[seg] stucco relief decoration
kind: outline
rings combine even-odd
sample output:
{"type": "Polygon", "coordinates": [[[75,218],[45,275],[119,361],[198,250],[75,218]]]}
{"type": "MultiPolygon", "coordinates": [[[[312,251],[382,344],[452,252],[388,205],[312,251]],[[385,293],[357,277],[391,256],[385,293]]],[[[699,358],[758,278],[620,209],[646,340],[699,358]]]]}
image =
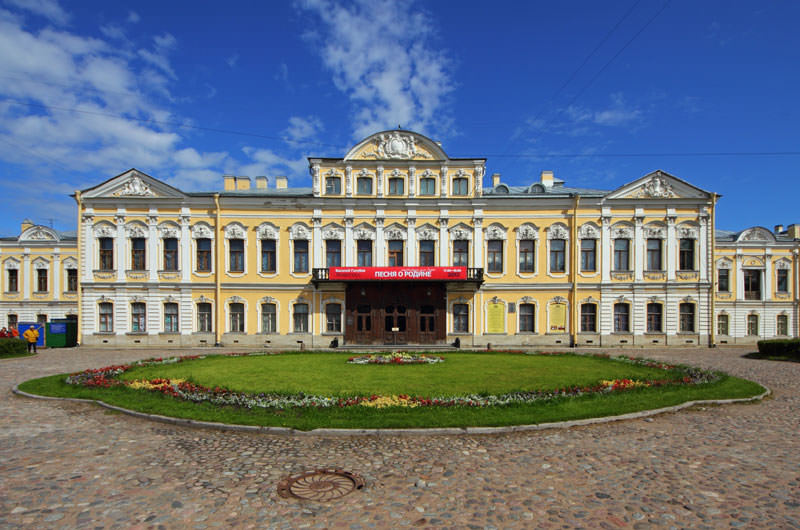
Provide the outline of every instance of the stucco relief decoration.
{"type": "Polygon", "coordinates": [[[145,227],[140,225],[133,224],[131,225],[127,225],[125,228],[128,237],[135,238],[142,238],[146,237],[146,231],[145,227]]]}
{"type": "Polygon", "coordinates": [[[427,224],[417,229],[417,236],[419,240],[425,240],[427,241],[438,240],[439,233],[437,228],[427,224]]]}
{"type": "Polygon", "coordinates": [[[698,231],[696,227],[690,226],[680,226],[677,230],[678,238],[698,238],[698,231]]]}
{"type": "Polygon", "coordinates": [[[716,265],[717,269],[731,269],[733,264],[732,261],[726,258],[723,258],[718,260],[716,265]]]}
{"type": "Polygon", "coordinates": [[[559,224],[555,224],[550,226],[547,230],[548,235],[548,239],[568,239],[569,233],[565,225],[559,224]]]}
{"type": "Polygon", "coordinates": [[[238,296],[233,296],[228,299],[229,304],[230,303],[244,303],[245,301],[242,297],[238,296]]]}
{"type": "Polygon", "coordinates": [[[208,298],[203,295],[201,295],[197,300],[198,303],[208,303],[212,301],[212,300],[208,298]]]}
{"type": "Polygon", "coordinates": [[[771,235],[766,230],[759,228],[752,228],[745,232],[739,239],[743,241],[768,241],[773,239],[771,235]]]}
{"type": "Polygon", "coordinates": [[[397,168],[396,168],[391,171],[390,176],[394,178],[404,178],[406,175],[397,168]]]}
{"type": "Polygon", "coordinates": [[[486,228],[486,240],[506,240],[506,229],[500,225],[494,224],[486,228]]]}
{"type": "Polygon", "coordinates": [[[420,178],[436,178],[437,175],[429,169],[427,169],[422,173],[420,174],[420,178]]]}
{"type": "Polygon", "coordinates": [[[635,195],[636,198],[672,198],[676,197],[672,187],[663,176],[654,176],[638,190],[635,195]]]}
{"type": "Polygon", "coordinates": [[[474,169],[474,191],[475,195],[481,195],[482,187],[483,167],[477,165],[474,169]]]}
{"type": "Polygon", "coordinates": [[[278,239],[279,232],[278,228],[274,225],[266,222],[259,225],[256,229],[257,237],[260,239],[278,239]]]}
{"type": "Polygon", "coordinates": [[[354,232],[354,236],[356,240],[374,240],[376,232],[374,227],[364,224],[362,224],[355,228],[354,232]]]}
{"type": "Polygon", "coordinates": [[[551,301],[551,303],[561,304],[566,303],[567,303],[567,299],[563,297],[559,296],[555,296],[551,301]]]}
{"type": "Polygon", "coordinates": [[[539,238],[538,228],[536,226],[529,223],[525,223],[517,229],[517,240],[534,240],[539,238]]]}
{"type": "Polygon", "coordinates": [[[585,303],[594,304],[598,303],[598,300],[595,299],[591,296],[589,296],[589,297],[582,300],[581,299],[581,303],[585,303]]]}
{"type": "Polygon", "coordinates": [[[31,233],[25,236],[25,239],[32,240],[55,240],[56,238],[49,232],[42,229],[36,229],[31,233]]]}
{"type": "Polygon", "coordinates": [[[611,230],[611,237],[614,239],[633,239],[633,228],[627,225],[614,225],[611,230]]]}
{"type": "Polygon", "coordinates": [[[302,224],[298,223],[290,227],[289,231],[291,239],[297,239],[301,240],[306,239],[310,239],[310,232],[308,227],[302,224]]]}
{"type": "Polygon", "coordinates": [[[95,226],[94,231],[96,237],[112,237],[116,235],[116,228],[108,224],[102,224],[95,226]]]}
{"type": "Polygon", "coordinates": [[[336,224],[326,226],[322,231],[322,238],[325,240],[340,240],[344,239],[344,229],[336,224]]]}
{"type": "Polygon", "coordinates": [[[204,224],[197,224],[192,227],[192,236],[199,239],[204,238],[210,239],[214,235],[211,229],[208,225],[204,224]]]}
{"type": "Polygon", "coordinates": [[[274,298],[270,296],[265,296],[258,301],[261,303],[272,303],[276,304],[277,302],[278,301],[274,298]]]}
{"type": "Polygon", "coordinates": [[[465,225],[459,224],[449,229],[450,239],[455,240],[470,240],[472,237],[472,229],[465,225]]]}
{"type": "Polygon", "coordinates": [[[331,177],[336,177],[341,178],[342,175],[334,169],[331,169],[326,173],[324,175],[326,178],[331,177]]]}
{"type": "Polygon", "coordinates": [[[750,267],[764,267],[764,262],[760,258],[754,257],[747,257],[749,258],[745,258],[743,262],[743,266],[750,267]]]}
{"type": "Polygon", "coordinates": [[[776,269],[785,270],[790,270],[791,268],[791,264],[790,260],[784,258],[776,261],[774,265],[776,269]]]}
{"type": "Polygon", "coordinates": [[[395,240],[406,239],[407,235],[406,231],[401,229],[397,227],[391,227],[385,230],[385,235],[387,240],[395,240]]]}
{"type": "Polygon", "coordinates": [[[66,269],[77,269],[78,267],[77,260],[71,257],[63,261],[63,267],[66,269]]]}
{"type": "Polygon", "coordinates": [[[535,303],[535,299],[529,296],[524,296],[518,300],[518,303],[522,304],[535,303]]]}
{"type": "Polygon", "coordinates": [[[142,180],[139,176],[133,176],[124,183],[121,189],[114,193],[114,196],[138,196],[142,197],[157,196],[142,180]]]}
{"type": "Polygon", "coordinates": [[[368,158],[385,159],[403,159],[407,160],[417,158],[432,158],[426,153],[419,150],[416,145],[416,140],[413,136],[396,132],[380,134],[374,142],[375,146],[375,150],[370,152],[365,152],[364,156],[368,158]]]}
{"type": "Polygon", "coordinates": [[[18,270],[19,268],[19,263],[16,259],[10,258],[4,261],[4,268],[8,270],[18,270]]]}
{"type": "Polygon", "coordinates": [[[659,238],[664,239],[666,236],[666,231],[665,227],[649,225],[645,227],[645,238],[659,238]]]}
{"type": "Polygon", "coordinates": [[[598,239],[600,236],[600,232],[597,226],[592,223],[586,223],[581,225],[578,231],[579,239],[598,239]]]}
{"type": "Polygon", "coordinates": [[[238,224],[231,224],[226,226],[224,230],[225,236],[228,239],[245,239],[246,233],[244,227],[238,224]]]}
{"type": "Polygon", "coordinates": [[[160,234],[161,238],[179,238],[179,231],[178,227],[173,226],[169,225],[164,226],[160,227],[160,234]]]}

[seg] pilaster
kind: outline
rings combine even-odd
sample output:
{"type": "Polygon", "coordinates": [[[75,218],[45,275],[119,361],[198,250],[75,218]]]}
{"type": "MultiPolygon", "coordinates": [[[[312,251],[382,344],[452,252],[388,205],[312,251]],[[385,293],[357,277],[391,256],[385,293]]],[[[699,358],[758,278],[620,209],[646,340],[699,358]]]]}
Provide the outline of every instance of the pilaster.
{"type": "Polygon", "coordinates": [[[384,230],[384,223],[383,210],[378,210],[377,215],[375,219],[376,231],[375,254],[373,262],[374,262],[375,266],[386,266],[387,259],[386,252],[386,248],[384,230]]]}
{"type": "Polygon", "coordinates": [[[23,257],[23,263],[21,272],[23,284],[23,300],[30,300],[33,280],[32,275],[31,262],[30,249],[25,247],[23,257]]]}
{"type": "Polygon", "coordinates": [[[52,256],[52,294],[54,300],[59,300],[61,292],[61,276],[63,271],[61,271],[61,257],[59,253],[59,248],[56,247],[53,255],[52,256]]]}
{"type": "Polygon", "coordinates": [[[610,280],[611,258],[612,252],[610,240],[610,225],[611,219],[610,212],[605,212],[604,210],[601,220],[601,247],[600,251],[601,263],[601,282],[609,282],[610,280]]]}
{"type": "Polygon", "coordinates": [[[353,193],[352,166],[347,165],[345,169],[345,191],[346,197],[352,197],[353,193]]]}
{"type": "Polygon", "coordinates": [[[441,167],[440,172],[440,193],[441,197],[447,197],[449,188],[448,181],[448,168],[446,165],[441,167]]]}
{"type": "Polygon", "coordinates": [[[149,271],[149,281],[158,281],[158,244],[157,225],[158,219],[156,210],[151,209],[148,215],[148,228],[149,232],[148,239],[148,251],[147,259],[149,271]]]}
{"type": "Polygon", "coordinates": [[[666,254],[667,281],[674,281],[676,278],[676,264],[677,260],[676,247],[676,230],[675,226],[676,222],[676,215],[674,209],[669,208],[667,214],[667,231],[666,254]]]}
{"type": "Polygon", "coordinates": [[[634,277],[635,281],[643,281],[644,257],[644,249],[643,226],[644,214],[643,209],[637,208],[635,213],[634,224],[635,222],[634,233],[634,277]]]}
{"type": "Polygon", "coordinates": [[[766,247],[764,256],[765,266],[763,284],[763,288],[761,294],[761,300],[770,300],[772,291],[772,273],[773,269],[772,258],[772,249],[766,247]]]}
{"type": "Polygon", "coordinates": [[[449,236],[447,228],[448,224],[447,211],[443,210],[440,214],[439,223],[439,266],[448,266],[449,256],[449,236]]]}
{"type": "Polygon", "coordinates": [[[127,235],[125,232],[125,217],[124,213],[118,212],[115,217],[116,231],[115,247],[116,251],[113,257],[117,275],[117,281],[122,283],[125,279],[125,270],[130,266],[127,262],[127,253],[126,249],[127,243],[127,235]]]}
{"type": "Polygon", "coordinates": [[[377,166],[376,171],[376,190],[378,199],[384,197],[384,166],[377,166]]]}
{"type": "Polygon", "coordinates": [[[473,266],[476,268],[483,268],[483,257],[484,253],[483,244],[483,236],[482,223],[483,219],[480,217],[475,217],[473,220],[474,227],[473,238],[474,242],[473,259],[473,266]]]}
{"type": "Polygon", "coordinates": [[[312,257],[313,268],[320,268],[324,267],[323,244],[321,233],[321,225],[322,221],[321,217],[322,211],[315,208],[314,212],[314,216],[312,219],[312,245],[313,259],[312,257]]]}
{"type": "Polygon", "coordinates": [[[408,168],[408,194],[409,198],[414,198],[416,194],[416,180],[415,173],[416,169],[413,165],[408,168]]]}
{"type": "Polygon", "coordinates": [[[416,233],[415,228],[416,222],[416,218],[411,216],[416,215],[416,210],[409,210],[407,220],[407,250],[405,258],[405,266],[416,266],[418,261],[416,239],[416,233]]]}
{"type": "MultiPolygon", "coordinates": [[[[190,223],[191,221],[188,208],[182,208],[181,212],[180,221],[181,228],[180,245],[181,253],[179,265],[181,269],[182,281],[188,283],[191,279],[191,245],[192,241],[190,235],[190,223]]],[[[181,304],[182,312],[184,304],[182,300],[181,304]]],[[[183,326],[180,331],[183,332],[183,326]]]]}
{"type": "Polygon", "coordinates": [[[81,240],[84,249],[78,249],[79,254],[79,268],[82,273],[82,279],[86,282],[91,281],[93,276],[92,271],[94,268],[94,248],[93,219],[93,215],[84,213],[82,216],[82,222],[83,236],[81,240]]]}
{"type": "Polygon", "coordinates": [[[353,236],[354,212],[351,208],[346,211],[346,216],[344,220],[345,229],[344,252],[344,258],[343,265],[348,266],[355,266],[356,262],[355,255],[355,246],[353,236]]]}

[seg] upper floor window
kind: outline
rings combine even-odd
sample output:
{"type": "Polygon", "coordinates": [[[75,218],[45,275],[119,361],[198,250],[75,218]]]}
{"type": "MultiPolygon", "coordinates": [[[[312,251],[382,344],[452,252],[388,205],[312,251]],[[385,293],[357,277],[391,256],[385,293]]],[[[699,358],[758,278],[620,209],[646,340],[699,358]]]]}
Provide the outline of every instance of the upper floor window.
{"type": "Polygon", "coordinates": [[[489,240],[487,244],[487,271],[490,272],[499,273],[503,272],[503,240],[489,240]]]}
{"type": "Polygon", "coordinates": [[[177,303],[164,303],[164,332],[178,333],[179,329],[179,311],[177,303]]]}
{"type": "Polygon", "coordinates": [[[164,270],[169,271],[178,271],[178,238],[166,238],[163,240],[164,248],[164,270]]]}
{"type": "Polygon", "coordinates": [[[717,269],[717,292],[730,292],[730,269],[717,269]]]}
{"type": "Polygon", "coordinates": [[[229,239],[229,270],[232,272],[244,272],[244,239],[229,239]]]}
{"type": "Polygon", "coordinates": [[[261,239],[261,271],[267,273],[272,273],[276,272],[276,241],[273,239],[261,239]]]}
{"type": "Polygon", "coordinates": [[[334,267],[341,266],[341,240],[326,240],[326,267],[334,267]]]}
{"type": "Polygon", "coordinates": [[[404,260],[403,261],[404,240],[388,240],[388,266],[392,266],[396,267],[403,266],[404,260]]]}
{"type": "Polygon", "coordinates": [[[745,300],[761,300],[761,271],[754,269],[744,269],[743,271],[744,288],[745,300]]]}
{"type": "Polygon", "coordinates": [[[614,239],[614,271],[630,271],[630,239],[614,239]]]}
{"type": "Polygon", "coordinates": [[[132,260],[131,265],[131,269],[137,271],[146,270],[146,242],[145,238],[131,238],[132,252],[131,256],[132,260]]]}
{"type": "Polygon", "coordinates": [[[371,195],[373,192],[373,179],[369,177],[357,177],[357,194],[364,195],[371,195]]]}
{"type": "Polygon", "coordinates": [[[325,182],[326,184],[325,188],[326,192],[326,195],[332,195],[341,194],[341,177],[327,177],[325,182]]]}
{"type": "Polygon", "coordinates": [[[145,303],[139,302],[135,302],[131,304],[131,331],[135,333],[142,333],[146,331],[146,308],[145,303]]]}
{"type": "Polygon", "coordinates": [[[662,271],[662,244],[661,239],[651,238],[647,240],[647,271],[662,271]]]}
{"type": "Polygon", "coordinates": [[[586,272],[596,272],[596,239],[581,239],[581,271],[586,272]]]}
{"type": "Polygon", "coordinates": [[[663,306],[659,303],[648,303],[646,308],[647,312],[647,333],[659,333],[663,331],[662,323],[663,321],[663,306]]]}
{"type": "Polygon", "coordinates": [[[197,271],[202,272],[211,272],[211,240],[207,238],[201,238],[196,240],[197,250],[197,271]]]}
{"type": "Polygon", "coordinates": [[[469,250],[469,242],[466,240],[454,240],[453,243],[453,266],[461,266],[466,267],[468,266],[469,250]]]}
{"type": "Polygon", "coordinates": [[[565,257],[566,251],[566,240],[562,239],[552,239],[550,242],[550,272],[564,273],[566,269],[566,261],[565,257]]]}
{"type": "Polygon", "coordinates": [[[420,179],[420,195],[435,195],[436,191],[436,179],[427,177],[420,179]]]}
{"type": "Polygon", "coordinates": [[[788,281],[789,271],[786,269],[777,269],[777,277],[776,288],[777,292],[784,293],[788,292],[788,281]]]}
{"type": "Polygon", "coordinates": [[[681,303],[679,306],[679,332],[690,333],[695,331],[695,303],[681,303]]]}
{"type": "Polygon", "coordinates": [[[197,303],[198,331],[199,332],[213,332],[212,321],[212,304],[207,302],[197,303]]]}
{"type": "Polygon", "coordinates": [[[7,292],[19,292],[18,269],[7,269],[7,292]]]}
{"type": "Polygon", "coordinates": [[[613,308],[614,328],[614,332],[618,333],[630,331],[630,305],[627,303],[615,303],[613,308]]]}
{"type": "Polygon", "coordinates": [[[581,332],[588,333],[593,333],[597,331],[597,305],[593,303],[585,303],[581,305],[581,332]]]}
{"type": "Polygon", "coordinates": [[[36,292],[48,292],[48,269],[37,269],[37,287],[36,292]]]}
{"type": "Polygon", "coordinates": [[[361,267],[372,266],[372,240],[357,240],[357,265],[361,267]]]}
{"type": "Polygon", "coordinates": [[[78,269],[67,269],[67,292],[77,292],[78,288],[78,269]]]}
{"type": "Polygon", "coordinates": [[[109,302],[103,302],[99,304],[99,328],[98,328],[100,332],[113,332],[113,304],[109,302]]]}
{"type": "Polygon", "coordinates": [[[404,178],[389,178],[389,195],[404,195],[404,178]]]}
{"type": "Polygon", "coordinates": [[[430,240],[424,240],[419,242],[419,266],[435,266],[435,242],[430,240]]]}
{"type": "Polygon", "coordinates": [[[695,270],[695,256],[694,258],[695,240],[692,238],[681,238],[679,241],[679,270],[684,271],[691,271],[695,270]]]}
{"type": "Polygon", "coordinates": [[[469,182],[467,178],[454,178],[452,182],[452,195],[457,196],[465,196],[469,194],[469,182]]]}
{"type": "Polygon", "coordinates": [[[244,303],[230,303],[229,306],[230,328],[230,332],[237,332],[241,333],[245,332],[245,321],[244,303]]]}
{"type": "Polygon", "coordinates": [[[535,272],[535,253],[534,240],[519,240],[519,271],[525,273],[531,273],[535,272]]]}
{"type": "Polygon", "coordinates": [[[100,270],[106,271],[113,270],[114,266],[113,259],[113,239],[109,237],[99,238],[99,262],[100,270]]]}
{"type": "Polygon", "coordinates": [[[309,269],[308,248],[308,240],[302,239],[294,240],[294,272],[299,273],[307,273],[309,269]]]}

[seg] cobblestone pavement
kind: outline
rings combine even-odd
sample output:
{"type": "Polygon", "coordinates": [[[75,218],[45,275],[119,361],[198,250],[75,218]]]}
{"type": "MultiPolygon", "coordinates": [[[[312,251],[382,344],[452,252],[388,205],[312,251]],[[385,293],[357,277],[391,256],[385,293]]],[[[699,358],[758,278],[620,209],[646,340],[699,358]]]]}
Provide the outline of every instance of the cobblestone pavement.
{"type": "Polygon", "coordinates": [[[227,432],[171,426],[131,417],[86,404],[36,400],[12,395],[12,386],[30,378],[153,356],[149,351],[77,349],[46,350],[34,359],[0,360],[0,528],[499,528],[737,528],[800,528],[800,394],[794,389],[800,378],[800,364],[744,359],[745,348],[635,351],[642,355],[721,369],[769,385],[775,396],[759,404],[700,407],[650,418],[560,430],[491,435],[433,436],[297,437],[227,432]],[[367,486],[335,503],[324,504],[279,498],[275,487],[284,476],[321,467],[339,467],[364,476],[367,486]]]}

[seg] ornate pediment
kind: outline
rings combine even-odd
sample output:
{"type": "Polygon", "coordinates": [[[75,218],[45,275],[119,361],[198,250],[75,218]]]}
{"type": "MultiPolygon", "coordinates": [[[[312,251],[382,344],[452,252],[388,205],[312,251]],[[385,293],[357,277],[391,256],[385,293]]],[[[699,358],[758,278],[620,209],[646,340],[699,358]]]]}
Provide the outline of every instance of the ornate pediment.
{"type": "Polygon", "coordinates": [[[547,234],[547,238],[551,240],[554,239],[565,239],[565,240],[569,238],[569,230],[564,224],[560,223],[556,223],[546,228],[547,234]]]}
{"type": "Polygon", "coordinates": [[[110,197],[127,199],[171,198],[185,198],[185,193],[136,169],[131,169],[92,188],[82,191],[82,197],[88,199],[99,197],[110,197]]]}
{"type": "Polygon", "coordinates": [[[744,242],[752,242],[761,241],[772,242],[776,240],[772,232],[765,228],[761,227],[752,227],[741,232],[737,238],[737,241],[744,242]]]}
{"type": "Polygon", "coordinates": [[[596,239],[600,238],[601,232],[599,227],[595,224],[591,222],[587,222],[580,226],[578,230],[578,235],[579,239],[596,239]]]}
{"type": "Polygon", "coordinates": [[[428,223],[426,223],[416,229],[417,236],[418,240],[426,240],[424,241],[439,240],[439,229],[428,223]]]}
{"type": "Polygon", "coordinates": [[[625,223],[617,223],[611,227],[611,239],[632,239],[634,236],[634,227],[629,224],[625,223]]]}
{"type": "Polygon", "coordinates": [[[259,239],[268,239],[277,240],[279,237],[279,230],[277,226],[273,224],[268,222],[264,222],[259,225],[256,229],[256,234],[259,239]]]}
{"type": "Polygon", "coordinates": [[[247,231],[246,227],[245,227],[239,223],[234,222],[224,227],[224,234],[226,239],[246,239],[247,231]]]}
{"type": "Polygon", "coordinates": [[[200,239],[213,239],[213,231],[211,227],[205,223],[201,222],[192,226],[191,230],[193,238],[200,239]]]}
{"type": "Polygon", "coordinates": [[[345,232],[344,228],[340,225],[333,223],[331,223],[322,228],[322,238],[325,240],[343,240],[344,238],[345,232]]]}
{"type": "Polygon", "coordinates": [[[473,228],[463,223],[460,223],[448,229],[450,236],[450,240],[471,240],[473,233],[473,228]]]}
{"type": "Polygon", "coordinates": [[[311,231],[309,227],[303,223],[299,222],[292,225],[289,229],[290,238],[293,240],[307,240],[311,239],[311,231]]]}
{"type": "Polygon", "coordinates": [[[486,240],[505,240],[507,237],[507,229],[503,226],[498,223],[493,223],[485,229],[486,235],[486,240]]]}
{"type": "Polygon", "coordinates": [[[537,240],[539,237],[539,231],[538,227],[531,223],[524,223],[516,229],[517,236],[517,240],[537,240]]]}
{"type": "Polygon", "coordinates": [[[407,228],[397,223],[394,223],[386,227],[384,232],[386,240],[403,240],[407,239],[407,228]]]}
{"type": "Polygon", "coordinates": [[[710,198],[711,194],[663,171],[657,170],[646,175],[609,193],[605,198],[609,199],[666,200],[680,198],[687,198],[706,199],[710,198]]]}
{"type": "Polygon", "coordinates": [[[409,161],[416,160],[447,160],[446,156],[439,145],[422,135],[408,131],[400,130],[393,130],[377,133],[372,135],[358,144],[345,155],[345,160],[351,159],[370,160],[391,160],[398,161],[405,160],[409,161]]]}
{"type": "Polygon", "coordinates": [[[59,236],[53,229],[43,226],[36,225],[27,229],[19,236],[19,241],[56,241],[60,240],[59,236]]]}
{"type": "Polygon", "coordinates": [[[141,177],[137,175],[133,175],[126,180],[112,195],[117,196],[155,197],[156,195],[146,183],[144,183],[141,177]]]}
{"type": "Polygon", "coordinates": [[[180,238],[180,228],[173,223],[164,223],[159,226],[159,234],[161,238],[180,238]]]}
{"type": "Polygon", "coordinates": [[[376,236],[376,228],[366,223],[361,223],[354,228],[353,234],[355,240],[374,240],[376,236]]]}

